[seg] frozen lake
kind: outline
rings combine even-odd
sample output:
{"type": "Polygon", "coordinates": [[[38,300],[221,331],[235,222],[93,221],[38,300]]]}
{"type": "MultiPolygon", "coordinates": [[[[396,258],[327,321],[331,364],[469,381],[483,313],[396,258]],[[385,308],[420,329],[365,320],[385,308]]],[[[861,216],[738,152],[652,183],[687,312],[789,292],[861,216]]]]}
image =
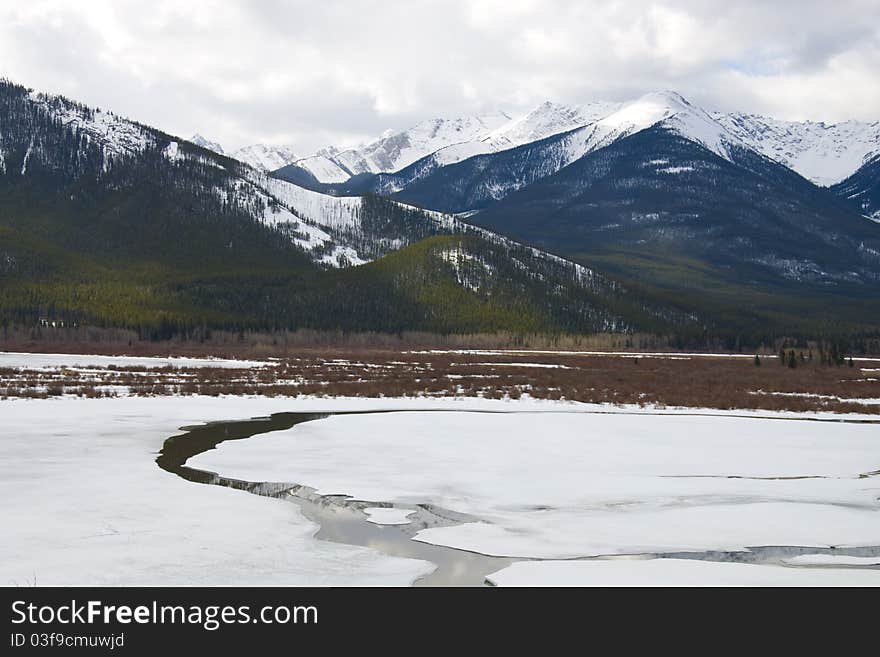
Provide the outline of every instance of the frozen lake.
{"type": "Polygon", "coordinates": [[[749,414],[649,414],[557,402],[460,400],[274,399],[228,397],[13,400],[0,402],[1,518],[10,538],[0,545],[0,584],[292,584],[297,585],[432,584],[626,584],[880,584],[880,476],[880,428],[877,424],[806,420],[743,417],[749,414]]]}

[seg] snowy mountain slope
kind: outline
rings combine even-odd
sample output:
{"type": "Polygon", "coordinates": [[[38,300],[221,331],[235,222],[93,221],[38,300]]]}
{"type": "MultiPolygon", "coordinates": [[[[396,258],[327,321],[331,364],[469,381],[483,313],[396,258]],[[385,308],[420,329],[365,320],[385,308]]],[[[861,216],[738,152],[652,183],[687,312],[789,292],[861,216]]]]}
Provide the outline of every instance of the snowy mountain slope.
{"type": "Polygon", "coordinates": [[[877,226],[781,164],[751,150],[721,125],[674,93],[651,94],[577,128],[538,141],[441,166],[390,200],[373,194],[329,196],[275,178],[267,172],[141,124],[57,97],[36,95],[17,85],[0,81],[0,265],[4,273],[0,310],[29,322],[48,306],[84,319],[169,330],[204,325],[304,326],[348,330],[611,330],[638,327],[660,330],[709,322],[732,331],[764,330],[770,320],[782,332],[815,313],[811,330],[832,317],[860,330],[880,316],[880,309],[870,295],[880,277],[877,226]],[[471,219],[484,227],[480,230],[441,212],[492,206],[471,219]],[[623,284],[614,283],[601,272],[612,271],[623,284]],[[583,268],[548,251],[582,262],[583,268]],[[405,204],[434,208],[428,213],[405,204]],[[743,320],[742,307],[754,310],[743,320]]]}
{"type": "MultiPolygon", "coordinates": [[[[226,162],[207,157],[184,140],[177,140],[158,130],[108,111],[89,107],[61,96],[28,91],[26,97],[33,115],[28,122],[31,132],[18,173],[24,177],[36,157],[48,162],[56,158],[58,145],[51,140],[59,135],[38,128],[39,121],[48,119],[57,123],[61,130],[78,140],[78,151],[75,162],[64,164],[69,168],[84,167],[90,165],[83,160],[86,152],[97,148],[100,152],[100,168],[105,174],[117,164],[128,159],[140,157],[151,151],[158,151],[170,162],[177,163],[185,161],[221,169],[227,166],[226,162]]],[[[0,134],[0,171],[5,170],[1,132],[0,134]]]]}
{"type": "Polygon", "coordinates": [[[308,171],[319,182],[333,184],[343,183],[355,175],[367,173],[397,173],[418,162],[430,157],[430,164],[419,166],[420,176],[403,175],[399,181],[378,187],[383,191],[397,191],[432,170],[460,162],[471,157],[503,151],[592,125],[590,130],[572,140],[570,160],[623,136],[665,120],[718,153],[726,155],[724,142],[738,142],[737,138],[703,110],[692,105],[675,92],[657,92],[645,95],[628,103],[592,102],[578,107],[546,102],[526,114],[512,118],[502,113],[491,115],[492,121],[477,117],[448,121],[440,119],[425,122],[408,131],[387,136],[362,149],[352,149],[341,152],[331,148],[296,162],[295,166],[308,171]],[[400,151],[401,145],[406,145],[408,150],[396,157],[388,155],[400,151]]]}
{"type": "Polygon", "coordinates": [[[198,133],[192,136],[189,141],[201,147],[205,148],[221,155],[226,155],[257,169],[265,171],[272,171],[287,165],[300,158],[290,146],[276,146],[261,144],[255,144],[247,146],[228,152],[219,143],[209,140],[198,133]]]}
{"type": "MultiPolygon", "coordinates": [[[[829,191],[816,187],[783,165],[750,150],[739,150],[693,113],[680,113],[639,130],[590,153],[556,173],[515,192],[471,218],[475,223],[549,250],[573,256],[590,252],[630,275],[648,275],[649,281],[686,289],[713,275],[730,286],[753,285],[758,280],[781,289],[790,285],[849,286],[855,295],[870,294],[880,280],[880,231],[837,201],[829,191]],[[682,268],[701,261],[701,276],[682,275],[682,268]],[[633,266],[634,258],[645,258],[638,268],[633,266]]],[[[644,121],[650,122],[657,114],[650,112],[644,121]]]]}
{"type": "MultiPolygon", "coordinates": [[[[880,121],[869,122],[848,121],[835,124],[784,121],[752,114],[708,112],[691,104],[675,92],[656,92],[627,103],[596,102],[576,107],[546,102],[525,115],[514,117],[484,133],[476,132],[468,140],[466,132],[446,144],[421,141],[422,156],[434,156],[430,167],[420,166],[422,172],[463,161],[470,157],[506,150],[589,125],[594,125],[596,132],[588,141],[606,145],[616,138],[665,120],[680,133],[706,146],[723,157],[727,157],[727,145],[732,144],[749,148],[787,166],[817,184],[827,186],[843,180],[880,151],[880,121]]],[[[331,148],[296,163],[322,183],[339,184],[365,172],[396,173],[417,161],[418,149],[410,150],[410,157],[369,163],[358,148],[341,152],[331,148]]],[[[385,140],[390,140],[389,146],[407,132],[385,137],[370,146],[382,153],[385,140]]],[[[381,187],[387,191],[394,191],[395,183],[381,187]]],[[[437,121],[420,124],[422,131],[437,121]]],[[[581,146],[584,153],[593,149],[581,146]]],[[[397,189],[404,188],[397,180],[397,189]]]]}
{"type": "Polygon", "coordinates": [[[283,204],[294,211],[300,217],[317,225],[329,228],[346,228],[356,225],[361,205],[361,197],[337,197],[311,191],[293,184],[261,174],[250,174],[249,178],[283,204]]]}
{"type": "Polygon", "coordinates": [[[388,131],[379,139],[363,146],[344,150],[326,149],[311,157],[298,160],[296,164],[311,173],[321,182],[341,182],[356,174],[395,171],[407,166],[429,154],[448,146],[477,140],[511,119],[502,112],[486,114],[455,118],[440,118],[424,121],[409,129],[401,132],[388,131]]]}
{"type": "Polygon", "coordinates": [[[530,112],[512,118],[503,112],[455,119],[435,119],[421,123],[411,129],[397,133],[388,133],[375,142],[363,147],[341,151],[334,148],[325,149],[310,157],[294,163],[309,172],[321,183],[341,183],[358,174],[397,172],[432,154],[436,167],[452,164],[476,155],[501,151],[571,130],[595,121],[619,108],[619,104],[599,102],[576,106],[545,102],[530,112]]]}
{"type": "Polygon", "coordinates": [[[758,115],[737,113],[713,113],[713,117],[729,131],[754,150],[789,167],[818,185],[829,186],[843,180],[874,156],[880,153],[880,120],[872,123],[850,121],[834,124],[808,121],[804,122],[784,121],[758,115]]]}
{"type": "Polygon", "coordinates": [[[849,204],[868,219],[880,223],[880,154],[877,154],[846,179],[831,187],[831,191],[845,202],[849,204]]]}
{"type": "MultiPolygon", "coordinates": [[[[112,112],[91,108],[60,96],[31,92],[27,96],[35,109],[53,117],[63,127],[75,132],[87,143],[99,144],[103,152],[105,168],[109,167],[113,159],[131,155],[137,155],[156,145],[157,140],[150,130],[135,122],[119,116],[112,112]]],[[[34,133],[22,167],[22,175],[26,172],[27,162],[34,148],[39,148],[38,140],[41,135],[34,133]]]]}
{"type": "Polygon", "coordinates": [[[588,268],[535,248],[526,246],[490,230],[469,224],[450,214],[423,209],[395,201],[386,201],[403,211],[409,225],[390,231],[387,223],[380,232],[370,225],[370,212],[363,197],[336,197],[312,191],[252,170],[245,178],[266,193],[276,206],[273,210],[270,204],[264,219],[267,223],[304,222],[312,228],[310,238],[302,242],[303,248],[312,249],[328,245],[331,251],[319,260],[323,263],[338,267],[362,264],[398,249],[428,235],[447,234],[468,234],[476,236],[506,250],[519,250],[542,262],[570,268],[572,277],[585,286],[596,278],[596,274],[588,268]]]}
{"type": "Polygon", "coordinates": [[[329,183],[341,183],[350,179],[353,174],[339,162],[335,160],[329,149],[325,149],[322,153],[298,160],[286,166],[289,168],[294,167],[301,170],[314,177],[318,182],[329,183]]]}
{"type": "Polygon", "coordinates": [[[395,171],[412,163],[428,154],[446,146],[471,141],[511,119],[502,112],[451,119],[435,119],[423,122],[404,132],[385,136],[378,142],[366,146],[356,151],[344,151],[336,155],[336,159],[345,165],[347,169],[355,173],[387,171],[395,171]]]}
{"type": "MultiPolygon", "coordinates": [[[[344,199],[315,193],[266,176],[261,167],[244,162],[244,166],[230,166],[230,160],[215,160],[187,146],[187,141],[174,139],[160,132],[111,113],[92,109],[59,97],[31,93],[30,98],[35,110],[42,112],[103,151],[104,159],[101,169],[107,171],[120,158],[142,156],[152,150],[159,152],[170,164],[187,163],[211,167],[222,173],[222,178],[213,187],[213,193],[225,203],[248,208],[255,218],[268,226],[282,229],[293,243],[309,254],[316,263],[336,267],[365,263],[350,246],[338,243],[321,226],[332,228],[355,225],[360,206],[360,198],[344,199]]],[[[28,164],[38,157],[50,160],[55,156],[50,146],[45,151],[36,131],[30,141],[18,173],[23,176],[28,173],[28,164]]],[[[251,148],[248,153],[257,153],[264,163],[273,155],[269,149],[251,148]]],[[[207,148],[208,141],[202,138],[191,143],[207,148]]],[[[210,150],[219,153],[220,145],[212,144],[210,150]]]]}
{"type": "Polygon", "coordinates": [[[438,213],[427,212],[376,196],[341,198],[319,194],[268,176],[265,172],[156,130],[58,98],[32,98],[24,87],[0,82],[0,154],[0,260],[3,264],[4,287],[0,292],[0,317],[11,311],[19,318],[46,312],[46,306],[83,321],[130,322],[139,327],[160,323],[163,330],[215,322],[227,327],[238,319],[279,325],[354,330],[503,330],[522,325],[530,330],[627,330],[631,324],[619,314],[628,303],[640,317],[651,303],[628,297],[611,302],[604,295],[626,296],[618,286],[584,267],[438,213]],[[77,287],[58,287],[54,280],[60,275],[77,287]],[[115,272],[112,286],[106,283],[105,267],[115,272]],[[453,305],[438,313],[436,301],[453,305]]]}
{"type": "Polygon", "coordinates": [[[230,156],[255,168],[266,171],[270,171],[278,169],[297,160],[299,157],[290,146],[270,146],[262,144],[246,146],[229,153],[230,156]]]}
{"type": "Polygon", "coordinates": [[[226,154],[224,150],[220,144],[209,140],[197,133],[188,140],[197,145],[222,155],[226,154]]]}
{"type": "Polygon", "coordinates": [[[565,105],[552,103],[548,101],[526,114],[513,119],[482,137],[478,141],[462,142],[441,149],[432,154],[434,164],[438,167],[456,163],[477,155],[486,154],[506,150],[541,140],[547,137],[567,132],[594,122],[620,109],[620,104],[597,102],[578,107],[570,107],[565,105]]]}
{"type": "MultiPolygon", "coordinates": [[[[65,133],[76,135],[88,145],[101,151],[102,160],[93,164],[100,171],[107,171],[126,158],[148,157],[153,152],[172,165],[208,167],[216,173],[209,192],[223,204],[243,208],[263,224],[283,231],[290,241],[308,254],[314,262],[324,266],[341,267],[362,264],[409,242],[395,234],[383,250],[364,245],[371,239],[380,240],[382,235],[364,235],[360,220],[362,201],[361,197],[343,198],[320,194],[268,176],[261,168],[225,158],[214,159],[203,151],[194,149],[184,140],[179,140],[109,112],[100,111],[54,96],[31,94],[29,99],[32,109],[50,120],[58,122],[65,133]],[[351,243],[357,242],[363,252],[372,255],[361,257],[351,243]]],[[[29,165],[54,168],[58,153],[53,143],[46,141],[40,129],[32,126],[20,164],[16,162],[15,173],[23,177],[29,173],[29,165]]],[[[14,149],[0,138],[0,153],[14,149]]],[[[5,174],[6,160],[4,156],[1,168],[5,174]]],[[[73,175],[85,175],[83,171],[73,171],[73,175]]],[[[440,225],[434,218],[429,223],[440,225]]],[[[202,148],[207,140],[199,140],[202,148]]],[[[5,120],[0,126],[9,127],[5,120]]],[[[8,138],[14,136],[7,130],[8,138]]]]}
{"type": "Polygon", "coordinates": [[[526,114],[516,118],[495,130],[481,140],[495,152],[535,141],[592,123],[618,110],[622,104],[616,103],[596,102],[574,107],[553,103],[548,101],[526,114]]]}
{"type": "MultiPolygon", "coordinates": [[[[612,103],[593,103],[579,107],[573,107],[547,102],[525,115],[513,119],[478,140],[451,145],[435,152],[431,156],[433,169],[460,162],[474,156],[506,150],[537,141],[572,130],[594,122],[616,111],[621,105],[612,103]]],[[[390,187],[386,191],[399,191],[390,187]]]]}
{"type": "Polygon", "coordinates": [[[608,146],[620,139],[657,125],[700,145],[732,162],[742,150],[749,148],[703,110],[691,104],[675,92],[659,92],[646,95],[585,126],[520,146],[490,154],[478,155],[450,165],[441,165],[437,160],[438,153],[394,174],[382,174],[371,180],[356,180],[358,190],[371,189],[384,193],[398,193],[399,198],[422,206],[455,213],[467,212],[483,208],[513,192],[555,173],[590,153],[608,146]]]}
{"type": "Polygon", "coordinates": [[[155,178],[167,177],[166,190],[171,197],[193,195],[203,199],[192,205],[207,213],[247,216],[281,232],[317,264],[338,267],[365,262],[352,249],[337,243],[319,224],[333,225],[347,212],[355,212],[360,199],[345,200],[315,194],[288,184],[283,185],[247,164],[204,150],[209,142],[202,138],[193,143],[178,139],[110,112],[93,109],[62,97],[35,93],[13,85],[7,85],[0,89],[5,111],[0,115],[0,172],[22,180],[33,174],[48,175],[59,179],[58,185],[91,178],[99,184],[109,185],[110,189],[138,184],[130,172],[145,166],[143,174],[155,178]],[[162,167],[160,174],[148,167],[162,167]]]}
{"type": "Polygon", "coordinates": [[[725,159],[732,161],[734,148],[748,147],[747,145],[703,109],[692,104],[675,91],[662,91],[649,93],[631,102],[623,104],[616,110],[581,128],[570,133],[563,142],[565,153],[562,162],[570,163],[588,153],[608,145],[619,139],[655,126],[661,126],[684,138],[699,144],[725,159]]]}

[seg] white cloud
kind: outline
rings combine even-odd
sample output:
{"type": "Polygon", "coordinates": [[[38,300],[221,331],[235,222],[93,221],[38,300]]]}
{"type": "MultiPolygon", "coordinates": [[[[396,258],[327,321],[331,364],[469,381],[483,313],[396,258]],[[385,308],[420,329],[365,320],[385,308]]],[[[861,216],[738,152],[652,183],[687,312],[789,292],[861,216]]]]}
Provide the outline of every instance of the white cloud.
{"type": "Polygon", "coordinates": [[[841,0],[830,11],[826,2],[589,2],[574,0],[412,0],[405,2],[366,0],[307,2],[302,0],[157,2],[32,0],[0,6],[0,74],[42,90],[64,93],[88,103],[108,107],[184,137],[197,131],[232,147],[255,142],[291,143],[302,153],[330,143],[350,143],[433,116],[494,110],[521,111],[548,99],[560,101],[623,100],[655,89],[672,88],[712,108],[772,113],[781,118],[835,120],[880,118],[880,4],[873,0],[841,0]]]}

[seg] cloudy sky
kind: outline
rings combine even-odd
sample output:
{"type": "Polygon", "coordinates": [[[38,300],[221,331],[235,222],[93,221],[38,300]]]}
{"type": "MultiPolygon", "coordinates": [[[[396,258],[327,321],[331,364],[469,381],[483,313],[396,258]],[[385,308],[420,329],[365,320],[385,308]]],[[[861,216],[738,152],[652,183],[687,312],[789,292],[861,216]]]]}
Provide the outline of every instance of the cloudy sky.
{"type": "Polygon", "coordinates": [[[186,138],[197,131],[231,149],[254,142],[291,144],[304,155],[326,144],[346,145],[435,116],[450,116],[502,109],[515,114],[546,100],[575,103],[591,100],[626,100],[656,89],[674,89],[707,108],[767,113],[781,118],[827,120],[880,120],[880,4],[877,0],[793,1],[590,2],[583,0],[201,0],[144,2],[123,0],[3,0],[0,4],[0,75],[44,91],[56,92],[106,108],[186,138]]]}

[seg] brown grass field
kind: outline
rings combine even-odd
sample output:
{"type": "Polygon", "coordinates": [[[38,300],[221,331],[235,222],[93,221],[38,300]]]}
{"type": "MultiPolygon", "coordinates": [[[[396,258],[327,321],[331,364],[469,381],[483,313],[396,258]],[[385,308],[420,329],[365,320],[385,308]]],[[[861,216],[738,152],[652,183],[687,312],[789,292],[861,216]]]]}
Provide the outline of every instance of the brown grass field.
{"type": "Polygon", "coordinates": [[[880,404],[863,403],[859,400],[880,399],[880,362],[856,358],[851,365],[828,366],[804,358],[793,368],[781,365],[776,356],[763,356],[759,367],[753,357],[705,356],[683,353],[652,356],[644,354],[598,355],[581,353],[509,351],[463,352],[369,348],[301,348],[294,354],[251,369],[122,367],[44,370],[0,369],[0,397],[46,397],[64,395],[95,397],[123,395],[223,395],[395,397],[404,396],[455,396],[516,399],[526,394],[534,398],[572,400],[581,402],[735,409],[880,413],[880,404]]]}

